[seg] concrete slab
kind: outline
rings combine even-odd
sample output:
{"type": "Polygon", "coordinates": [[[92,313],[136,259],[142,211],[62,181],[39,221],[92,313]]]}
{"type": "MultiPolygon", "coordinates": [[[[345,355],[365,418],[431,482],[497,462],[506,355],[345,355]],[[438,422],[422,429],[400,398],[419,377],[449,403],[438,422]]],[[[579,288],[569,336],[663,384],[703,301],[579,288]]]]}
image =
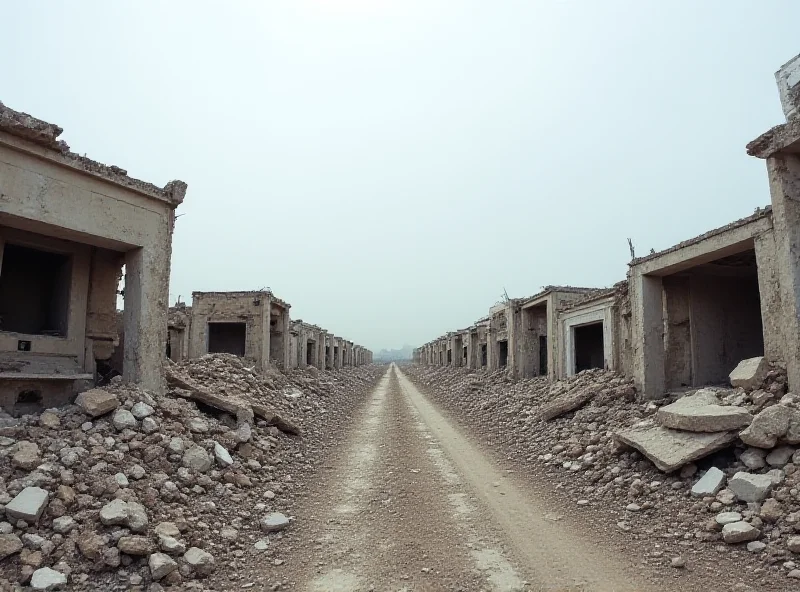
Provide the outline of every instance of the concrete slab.
{"type": "Polygon", "coordinates": [[[694,395],[686,396],[671,404],[663,407],[658,410],[656,418],[661,425],[668,428],[696,432],[719,432],[740,429],[749,425],[754,417],[746,409],[735,406],[722,406],[713,392],[701,390],[694,395]]]}
{"type": "Polygon", "coordinates": [[[625,430],[615,432],[614,436],[619,441],[638,450],[655,464],[660,470],[669,473],[689,463],[709,455],[731,444],[736,438],[736,432],[699,433],[669,429],[646,422],[625,430]]]}
{"type": "Polygon", "coordinates": [[[760,386],[769,370],[769,366],[767,360],[762,356],[753,358],[742,360],[730,374],[729,377],[730,382],[733,387],[741,387],[749,391],[757,388],[760,386]]]}

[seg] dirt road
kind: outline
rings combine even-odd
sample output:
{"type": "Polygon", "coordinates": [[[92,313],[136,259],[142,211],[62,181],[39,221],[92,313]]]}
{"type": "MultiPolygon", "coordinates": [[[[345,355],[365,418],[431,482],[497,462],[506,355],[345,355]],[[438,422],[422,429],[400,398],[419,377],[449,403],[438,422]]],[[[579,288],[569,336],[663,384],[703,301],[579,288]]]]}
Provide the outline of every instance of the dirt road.
{"type": "MultiPolygon", "coordinates": [[[[378,385],[345,446],[335,453],[331,464],[297,511],[302,518],[285,541],[291,546],[283,556],[292,558],[281,563],[280,583],[270,589],[316,592],[355,591],[432,591],[436,590],[493,591],[529,590],[619,592],[669,589],[639,580],[633,565],[605,548],[523,487],[525,479],[501,470],[449,421],[440,414],[394,365],[378,385]]],[[[256,590],[268,583],[256,578],[256,590]]]]}

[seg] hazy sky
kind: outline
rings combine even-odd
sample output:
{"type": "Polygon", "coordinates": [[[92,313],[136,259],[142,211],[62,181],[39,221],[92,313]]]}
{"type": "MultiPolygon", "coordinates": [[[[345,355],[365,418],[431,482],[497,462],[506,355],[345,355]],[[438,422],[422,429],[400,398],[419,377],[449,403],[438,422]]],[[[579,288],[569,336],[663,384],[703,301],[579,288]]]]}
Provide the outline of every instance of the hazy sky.
{"type": "Polygon", "coordinates": [[[292,314],[374,349],[420,343],[479,319],[506,289],[511,298],[532,294],[548,283],[604,287],[625,278],[629,236],[641,256],[750,214],[769,201],[764,162],[746,156],[744,144],[783,120],[773,73],[799,51],[800,1],[688,0],[525,0],[332,0],[237,2],[2,1],[0,102],[61,126],[72,149],[160,185],[176,177],[190,184],[174,236],[170,298],[190,301],[192,290],[249,290],[267,287],[292,304],[292,314]]]}

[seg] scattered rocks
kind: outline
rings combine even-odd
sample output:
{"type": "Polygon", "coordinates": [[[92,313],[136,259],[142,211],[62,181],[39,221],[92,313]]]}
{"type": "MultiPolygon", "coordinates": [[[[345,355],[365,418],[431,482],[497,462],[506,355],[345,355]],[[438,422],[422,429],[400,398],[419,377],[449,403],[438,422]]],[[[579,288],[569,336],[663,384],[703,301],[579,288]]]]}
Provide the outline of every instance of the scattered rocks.
{"type": "Polygon", "coordinates": [[[11,459],[12,465],[18,468],[28,470],[33,470],[40,464],[41,460],[39,448],[36,443],[28,441],[19,441],[15,446],[16,449],[11,459]]]}
{"type": "Polygon", "coordinates": [[[721,526],[742,521],[743,519],[742,515],[738,512],[722,512],[715,517],[715,522],[721,526]]]}
{"type": "Polygon", "coordinates": [[[120,408],[114,414],[112,422],[115,428],[120,431],[127,429],[134,429],[138,426],[138,422],[132,413],[126,409],[120,408]]]}
{"type": "Polygon", "coordinates": [[[784,446],[773,449],[765,458],[766,463],[773,467],[782,468],[788,463],[795,451],[793,447],[784,446]]]}
{"type": "Polygon", "coordinates": [[[119,539],[117,546],[120,551],[129,555],[140,556],[149,555],[152,551],[152,544],[147,536],[124,536],[119,539]]]}
{"type": "Polygon", "coordinates": [[[795,413],[793,409],[780,405],[775,405],[765,409],[755,416],[749,426],[738,435],[745,444],[756,447],[770,449],[776,446],[778,439],[784,436],[788,431],[790,420],[795,413]]]}
{"type": "Polygon", "coordinates": [[[214,455],[217,462],[220,466],[224,467],[228,467],[233,464],[233,460],[228,450],[218,443],[214,441],[214,455]]]}
{"type": "Polygon", "coordinates": [[[766,465],[765,457],[768,451],[762,449],[750,447],[743,452],[740,457],[741,462],[750,470],[758,470],[764,468],[766,465]]]}

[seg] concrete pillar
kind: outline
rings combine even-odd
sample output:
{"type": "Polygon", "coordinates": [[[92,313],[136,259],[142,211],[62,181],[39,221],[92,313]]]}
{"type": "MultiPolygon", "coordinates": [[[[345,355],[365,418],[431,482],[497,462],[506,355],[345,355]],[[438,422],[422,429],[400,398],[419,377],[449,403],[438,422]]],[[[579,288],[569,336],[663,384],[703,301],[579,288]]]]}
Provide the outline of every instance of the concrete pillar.
{"type": "Polygon", "coordinates": [[[326,345],[326,368],[331,370],[335,368],[335,336],[332,334],[328,334],[326,345]]]}
{"type": "Polygon", "coordinates": [[[163,241],[154,241],[153,246],[131,250],[125,254],[125,289],[123,319],[124,329],[123,379],[127,382],[138,383],[144,388],[161,395],[166,392],[166,384],[162,367],[166,349],[168,301],[171,250],[163,251],[163,241]]]}
{"type": "Polygon", "coordinates": [[[629,278],[632,319],[633,377],[636,388],[643,399],[659,399],[665,394],[665,362],[663,308],[663,285],[661,277],[633,273],[629,278]]]}

